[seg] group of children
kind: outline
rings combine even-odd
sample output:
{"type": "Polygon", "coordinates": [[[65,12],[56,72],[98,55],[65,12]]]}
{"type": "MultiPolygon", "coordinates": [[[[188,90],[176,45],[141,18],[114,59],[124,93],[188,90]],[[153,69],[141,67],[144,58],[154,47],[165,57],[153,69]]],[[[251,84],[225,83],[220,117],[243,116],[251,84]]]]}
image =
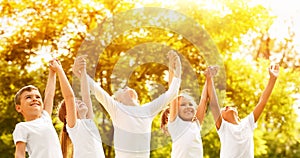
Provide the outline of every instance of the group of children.
{"type": "Polygon", "coordinates": [[[241,157],[245,158],[254,156],[253,131],[257,121],[263,110],[274,86],[279,73],[279,65],[269,67],[269,82],[253,112],[249,114],[245,119],[240,120],[236,108],[227,106],[220,109],[214,85],[213,78],[216,74],[219,68],[209,66],[205,72],[206,81],[202,91],[200,102],[198,106],[190,94],[184,91],[179,92],[181,81],[181,67],[180,58],[174,50],[168,53],[169,59],[169,86],[168,90],[155,99],[148,103],[140,105],[136,91],[128,87],[120,89],[111,96],[86,73],[86,55],[76,57],[72,71],[80,79],[81,91],[81,99],[76,98],[71,86],[59,61],[54,59],[49,62],[49,75],[45,91],[44,102],[38,89],[31,85],[21,88],[17,93],[15,97],[15,102],[16,110],[23,115],[25,122],[21,122],[17,124],[13,133],[13,137],[16,148],[15,153],[16,158],[25,158],[26,150],[31,158],[59,158],[71,156],[75,158],[105,158],[100,135],[96,125],[93,119],[94,115],[90,95],[93,94],[109,114],[113,124],[114,130],[114,145],[116,158],[145,158],[150,157],[151,128],[154,117],[162,111],[161,124],[161,128],[172,137],[172,158],[190,158],[203,157],[203,147],[200,132],[208,104],[211,109],[215,120],[215,125],[221,141],[221,148],[220,157],[228,158],[241,157]],[[57,135],[51,119],[56,84],[56,74],[58,77],[62,95],[64,99],[59,106],[59,118],[64,124],[60,140],[57,135]]]}

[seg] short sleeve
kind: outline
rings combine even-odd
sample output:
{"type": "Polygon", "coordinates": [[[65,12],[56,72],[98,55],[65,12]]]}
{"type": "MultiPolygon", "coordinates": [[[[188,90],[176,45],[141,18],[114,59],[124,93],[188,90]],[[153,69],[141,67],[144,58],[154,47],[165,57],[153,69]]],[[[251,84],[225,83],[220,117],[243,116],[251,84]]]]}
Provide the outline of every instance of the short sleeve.
{"type": "Polygon", "coordinates": [[[48,122],[52,123],[52,119],[48,112],[45,110],[43,110],[42,113],[42,118],[48,122]]]}
{"type": "Polygon", "coordinates": [[[223,118],[222,116],[222,121],[220,126],[218,130],[217,128],[217,133],[220,134],[223,132],[227,122],[223,119],[223,118]]]}
{"type": "Polygon", "coordinates": [[[80,119],[76,119],[76,121],[74,127],[72,127],[72,128],[67,125],[69,124],[66,124],[66,128],[69,133],[71,130],[71,132],[77,129],[78,127],[78,125],[80,122],[79,123],[80,119]]]}
{"type": "Polygon", "coordinates": [[[170,122],[169,120],[167,126],[167,127],[170,134],[174,136],[174,135],[178,135],[176,133],[180,131],[176,130],[179,128],[175,128],[179,125],[179,121],[180,121],[178,117],[179,116],[177,116],[174,121],[170,122]]]}
{"type": "Polygon", "coordinates": [[[254,120],[254,115],[252,111],[247,117],[248,121],[249,124],[252,130],[254,130],[257,126],[257,124],[254,120]]]}
{"type": "Polygon", "coordinates": [[[189,123],[188,121],[184,121],[178,116],[177,116],[174,121],[170,122],[168,122],[168,126],[167,124],[168,130],[169,132],[173,141],[174,141],[181,137],[189,127],[190,127],[188,123],[189,123]]]}
{"type": "Polygon", "coordinates": [[[24,126],[21,125],[23,124],[17,124],[14,131],[13,132],[13,136],[14,144],[16,144],[18,142],[25,142],[26,144],[27,140],[27,134],[28,136],[27,130],[25,130],[24,126]]]}

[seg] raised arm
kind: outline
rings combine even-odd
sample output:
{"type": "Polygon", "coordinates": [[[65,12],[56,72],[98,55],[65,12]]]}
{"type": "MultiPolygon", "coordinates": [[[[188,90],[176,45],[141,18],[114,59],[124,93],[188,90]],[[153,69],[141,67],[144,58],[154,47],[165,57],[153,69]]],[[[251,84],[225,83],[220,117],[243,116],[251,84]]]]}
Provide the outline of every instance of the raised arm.
{"type": "Polygon", "coordinates": [[[80,74],[81,90],[82,100],[87,106],[88,107],[87,118],[92,119],[93,119],[94,115],[92,104],[92,102],[90,96],[90,90],[87,78],[86,67],[86,63],[85,56],[83,56],[79,58],[78,59],[81,66],[80,67],[80,74]]]}
{"type": "Polygon", "coordinates": [[[213,116],[215,121],[215,123],[217,130],[220,128],[222,121],[221,113],[215,88],[213,80],[213,76],[217,73],[217,67],[208,67],[208,68],[205,74],[206,76],[207,87],[209,99],[210,101],[209,105],[212,111],[213,116]]]}
{"type": "MultiPolygon", "coordinates": [[[[181,65],[179,57],[176,53],[175,51],[170,51],[168,55],[169,57],[169,87],[171,86],[171,82],[172,82],[174,76],[178,78],[182,77],[181,76],[181,65]]],[[[176,97],[170,104],[170,108],[169,121],[172,122],[175,120],[178,114],[178,97],[176,97]]],[[[178,96],[178,93],[176,93],[176,96],[178,96]]]]}
{"type": "MultiPolygon", "coordinates": [[[[85,60],[87,56],[85,55],[81,55],[76,58],[72,69],[73,73],[81,80],[81,86],[83,86],[87,83],[88,85],[89,86],[84,88],[89,88],[89,93],[82,94],[86,96],[85,98],[86,100],[89,96],[86,95],[90,95],[90,89],[92,93],[93,94],[94,94],[96,98],[102,105],[107,111],[111,116],[114,115],[114,111],[115,113],[117,106],[116,108],[117,101],[114,100],[112,96],[111,96],[100,86],[86,73],[86,69],[85,67],[83,72],[83,67],[85,63],[85,60]]],[[[92,110],[92,105],[93,104],[90,104],[91,106],[90,106],[92,110]]],[[[86,90],[81,89],[82,92],[86,90]]]]}
{"type": "Polygon", "coordinates": [[[49,73],[47,83],[45,90],[44,105],[44,110],[46,110],[49,114],[51,116],[53,109],[53,105],[55,93],[56,81],[56,75],[55,71],[54,71],[49,68],[49,73]]]}
{"type": "Polygon", "coordinates": [[[76,113],[75,100],[75,96],[72,88],[64,71],[59,61],[57,60],[53,60],[50,65],[50,68],[56,72],[58,76],[60,82],[61,92],[62,90],[62,95],[64,99],[66,106],[67,118],[66,118],[68,126],[72,128],[73,127],[75,126],[76,120],[77,118],[76,113]]]}
{"type": "Polygon", "coordinates": [[[203,88],[199,104],[197,109],[196,116],[200,123],[201,124],[202,124],[205,116],[205,114],[207,107],[206,105],[208,100],[207,82],[207,80],[206,80],[203,88]]]}
{"type": "Polygon", "coordinates": [[[279,65],[271,65],[269,68],[269,75],[270,75],[268,83],[260,98],[258,103],[255,108],[253,112],[254,116],[254,121],[256,122],[260,116],[271,94],[274,87],[276,81],[279,74],[279,65]]]}

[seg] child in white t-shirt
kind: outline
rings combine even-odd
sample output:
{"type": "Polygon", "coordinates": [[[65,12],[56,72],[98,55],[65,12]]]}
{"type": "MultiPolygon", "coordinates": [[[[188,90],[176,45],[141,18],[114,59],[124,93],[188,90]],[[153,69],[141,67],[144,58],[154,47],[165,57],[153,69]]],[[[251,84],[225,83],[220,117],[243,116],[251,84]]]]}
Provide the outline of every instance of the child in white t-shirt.
{"type": "MultiPolygon", "coordinates": [[[[52,122],[51,116],[53,108],[53,102],[55,90],[55,83],[56,81],[55,72],[50,69],[47,84],[45,91],[45,97],[43,103],[41,95],[39,91],[35,86],[29,85],[22,88],[17,92],[14,99],[17,112],[21,113],[26,121],[17,124],[14,130],[13,135],[13,139],[16,147],[15,154],[15,158],[25,158],[26,154],[26,150],[30,158],[63,158],[62,153],[58,136],[52,122]]],[[[53,60],[49,62],[51,63],[53,60]]]]}
{"type": "MultiPolygon", "coordinates": [[[[172,147],[171,158],[203,158],[203,149],[201,135],[200,130],[201,132],[201,125],[203,121],[205,115],[206,109],[206,104],[208,99],[207,90],[207,82],[206,80],[202,91],[201,98],[200,102],[196,111],[196,106],[197,106],[193,98],[189,94],[182,92],[177,98],[171,102],[170,107],[165,110],[162,114],[161,121],[161,127],[164,131],[166,133],[170,134],[172,141],[172,147]]],[[[213,77],[216,73],[216,67],[209,67],[205,73],[206,78],[213,77]]],[[[172,73],[170,73],[170,78],[172,78],[172,73]]]]}
{"type": "Polygon", "coordinates": [[[227,106],[220,111],[215,91],[214,87],[210,88],[210,86],[214,86],[212,79],[208,85],[208,94],[210,97],[211,102],[210,103],[216,124],[217,132],[220,138],[221,144],[220,158],[254,158],[254,151],[253,132],[256,126],[256,122],[261,114],[271,94],[276,81],[279,74],[279,65],[271,65],[269,69],[269,73],[270,77],[267,85],[260,98],[260,99],[253,112],[251,112],[248,116],[241,120],[238,116],[238,112],[236,108],[227,106]],[[212,91],[209,90],[212,89],[212,91]]]}
{"type": "MultiPolygon", "coordinates": [[[[75,100],[75,96],[71,86],[59,61],[56,61],[49,67],[58,74],[61,89],[64,100],[61,104],[59,110],[59,118],[64,124],[61,141],[62,148],[64,157],[68,157],[68,153],[73,153],[73,158],[104,158],[104,155],[101,138],[98,129],[95,124],[93,120],[93,115],[92,104],[90,98],[89,89],[86,77],[86,75],[82,75],[81,86],[82,100],[75,100]],[[68,147],[69,144],[67,142],[68,136],[69,136],[73,145],[74,151],[71,152],[68,147]]],[[[81,69],[86,70],[83,66],[81,69]]]]}
{"type": "MultiPolygon", "coordinates": [[[[175,72],[175,77],[172,81],[170,88],[163,94],[154,100],[148,103],[139,106],[138,97],[136,91],[128,87],[118,90],[115,94],[115,99],[111,96],[103,89],[92,79],[88,76],[89,84],[91,87],[92,92],[95,94],[96,98],[103,106],[109,114],[112,120],[114,128],[114,145],[116,158],[148,158],[150,155],[151,125],[154,118],[163,108],[175,98],[180,86],[180,82],[181,68],[179,56],[174,52],[169,52],[169,59],[173,64],[173,69],[175,72]]],[[[82,57],[78,57],[75,61],[74,68],[75,70],[74,75],[79,76],[76,72],[80,71],[75,67],[79,67],[81,58],[82,57]]]]}

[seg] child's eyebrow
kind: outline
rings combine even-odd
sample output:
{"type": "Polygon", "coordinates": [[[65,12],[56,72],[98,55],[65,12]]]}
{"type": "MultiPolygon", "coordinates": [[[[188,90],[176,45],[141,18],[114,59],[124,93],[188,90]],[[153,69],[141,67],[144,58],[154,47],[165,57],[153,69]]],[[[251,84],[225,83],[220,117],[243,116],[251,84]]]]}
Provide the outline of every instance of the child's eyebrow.
{"type": "Polygon", "coordinates": [[[192,104],[190,103],[180,103],[181,106],[186,105],[192,104]]]}
{"type": "Polygon", "coordinates": [[[33,95],[31,94],[28,94],[24,95],[24,97],[31,97],[33,95]]]}
{"type": "Polygon", "coordinates": [[[28,97],[37,96],[41,97],[41,95],[37,94],[27,94],[23,97],[28,97]]]}

